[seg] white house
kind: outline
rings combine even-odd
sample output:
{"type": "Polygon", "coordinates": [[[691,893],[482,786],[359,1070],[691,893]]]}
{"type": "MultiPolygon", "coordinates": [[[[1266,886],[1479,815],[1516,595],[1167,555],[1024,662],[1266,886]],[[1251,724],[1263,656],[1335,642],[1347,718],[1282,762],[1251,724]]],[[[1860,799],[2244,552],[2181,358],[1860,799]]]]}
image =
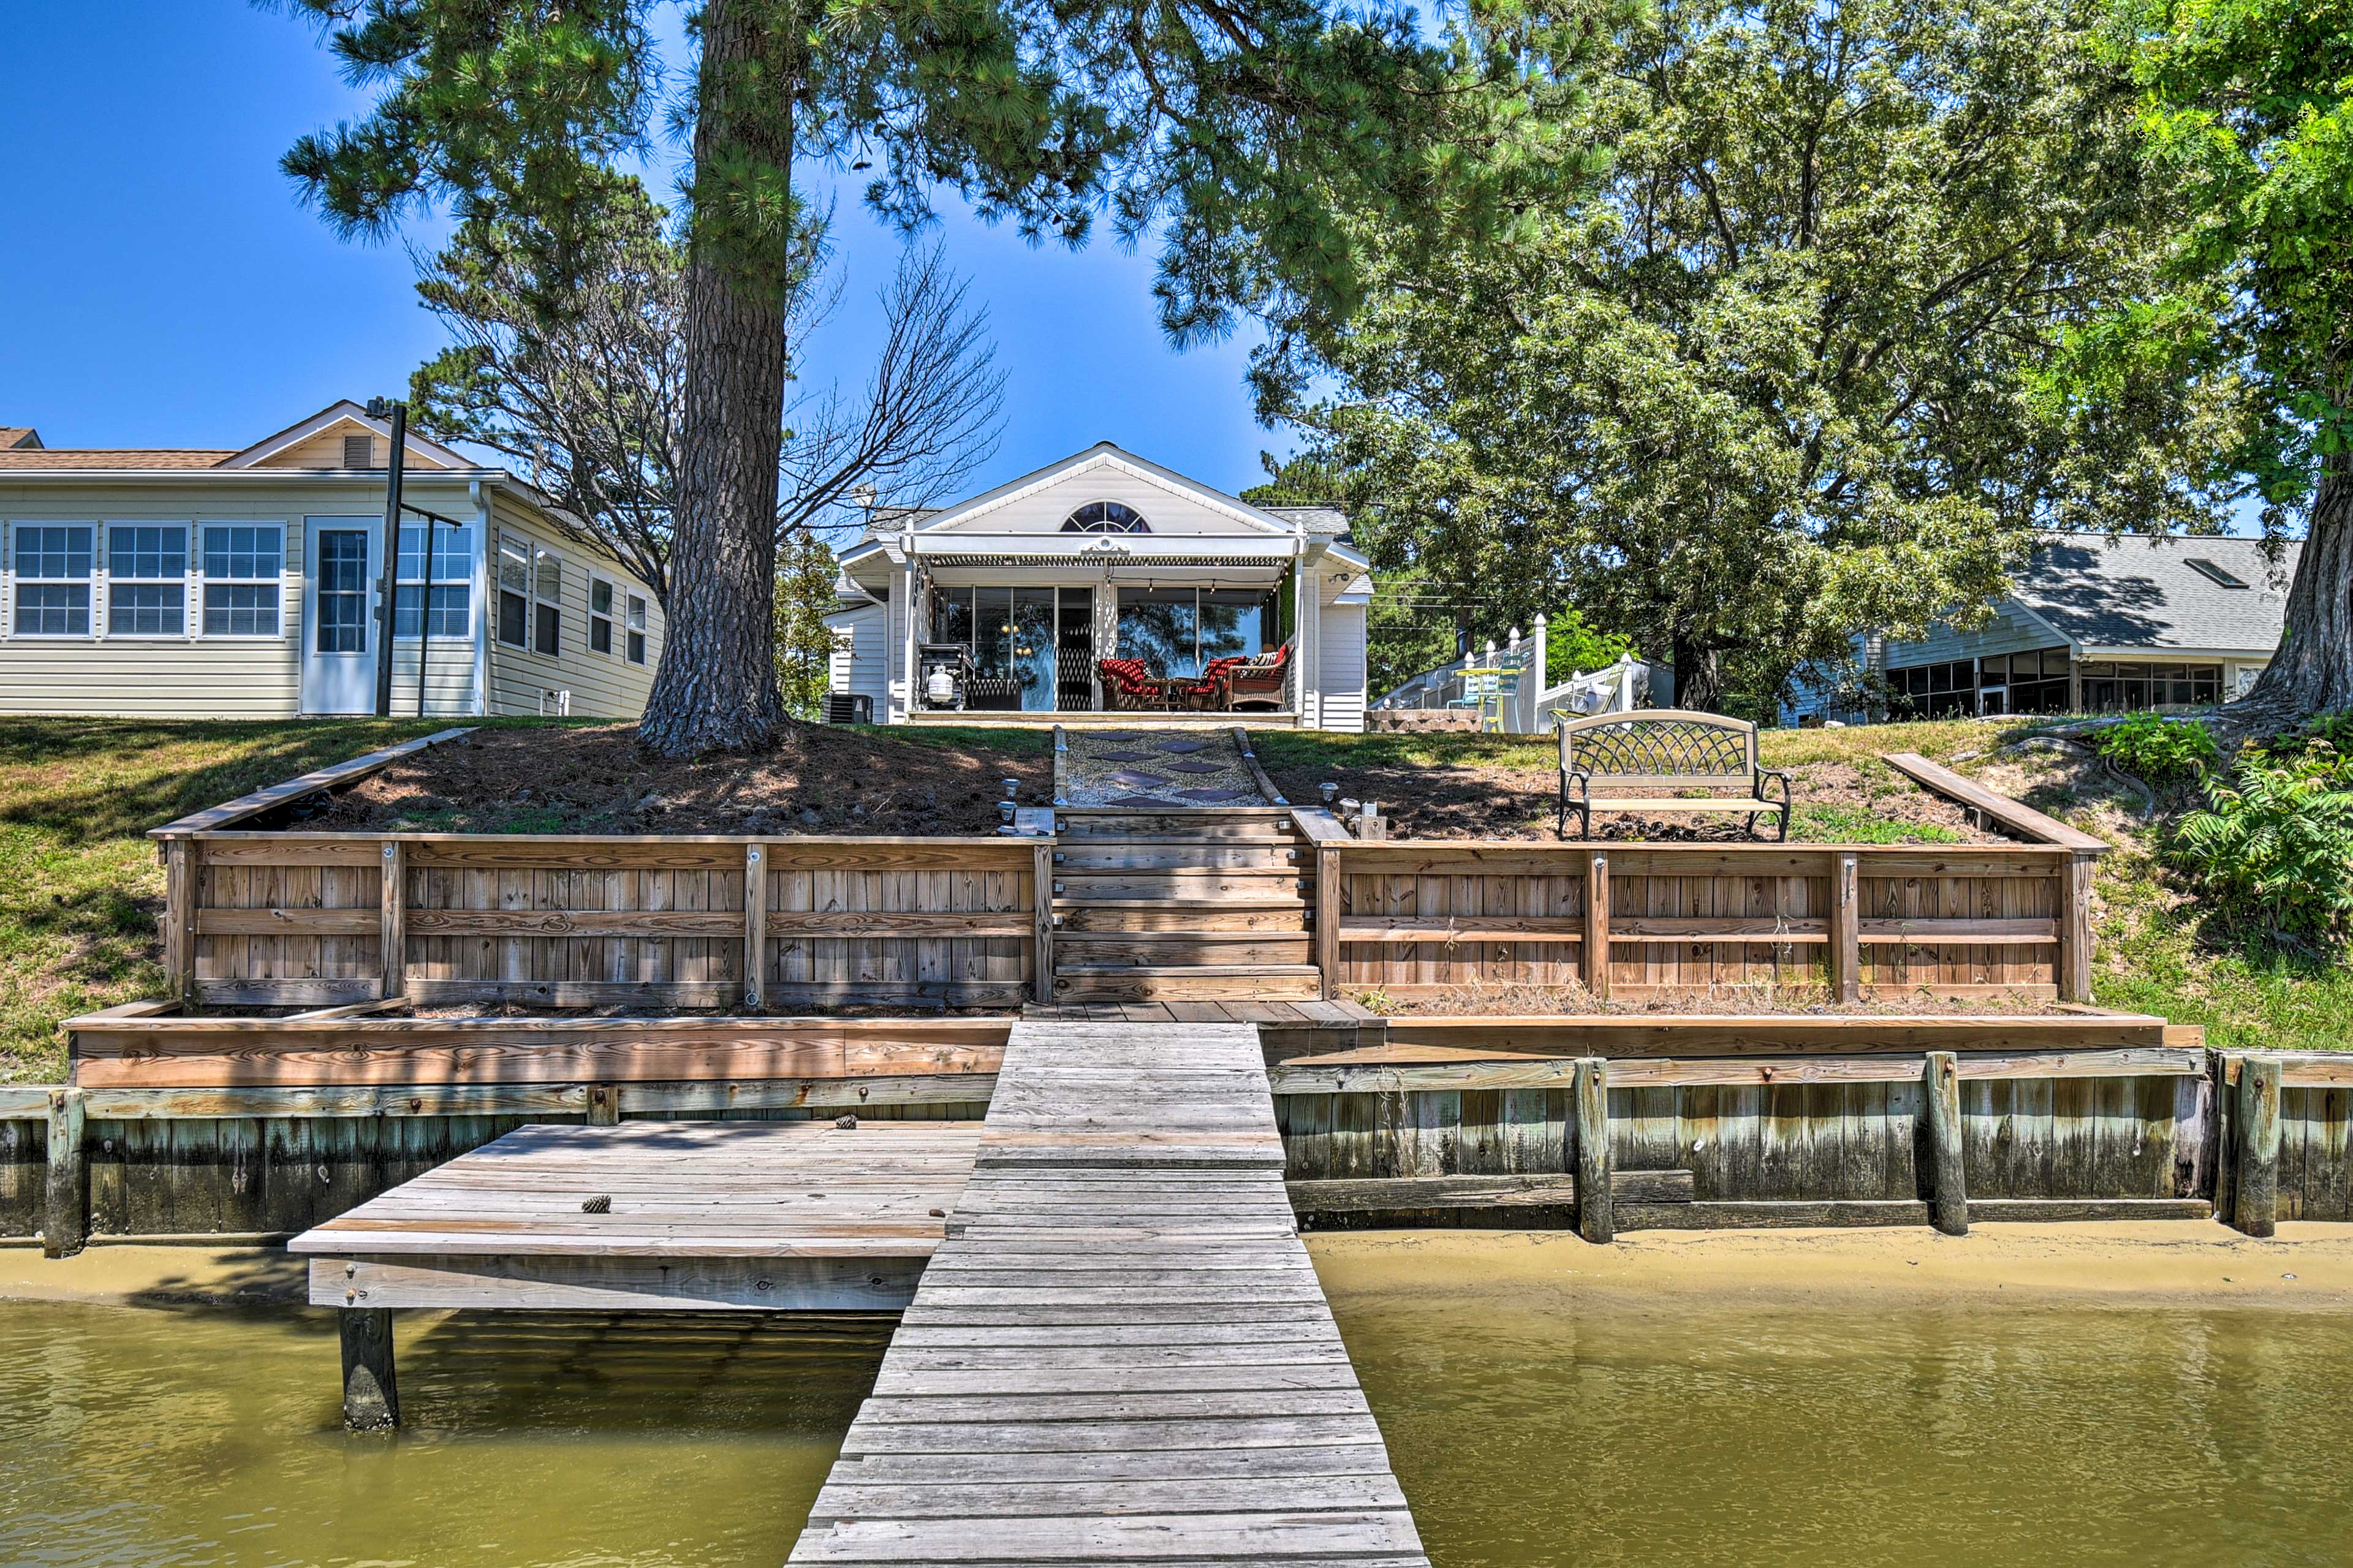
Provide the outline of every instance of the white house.
{"type": "Polygon", "coordinates": [[[1084,721],[1069,716],[1117,711],[1239,716],[1253,722],[1349,731],[1364,729],[1368,561],[1345,541],[1345,517],[1328,507],[1257,507],[1104,442],[964,501],[927,511],[879,514],[860,542],[844,552],[830,689],[839,697],[866,697],[877,721],[923,723],[1033,715],[1040,721],[1084,721]],[[1202,690],[1202,676],[1219,668],[1228,677],[1202,690]]]}
{"type": "MultiPolygon", "coordinates": [[[[238,450],[47,448],[30,427],[0,429],[0,713],[255,718],[374,711],[389,428],[344,401],[238,450]]],[[[393,637],[395,714],[417,713],[421,660],[426,713],[638,715],[661,651],[662,618],[650,588],[607,556],[569,534],[547,500],[518,478],[412,433],[406,443],[405,500],[418,510],[399,529],[393,637]]]]}

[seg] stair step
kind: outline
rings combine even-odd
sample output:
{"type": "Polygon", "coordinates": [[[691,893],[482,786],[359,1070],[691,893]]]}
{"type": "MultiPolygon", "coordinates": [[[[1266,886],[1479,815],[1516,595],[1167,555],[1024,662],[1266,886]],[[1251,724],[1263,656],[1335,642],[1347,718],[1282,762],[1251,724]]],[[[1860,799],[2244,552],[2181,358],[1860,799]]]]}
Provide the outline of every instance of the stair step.
{"type": "Polygon", "coordinates": [[[1162,1001],[1251,999],[1272,1000],[1313,1000],[1320,996],[1320,978],[1314,965],[1164,967],[1056,969],[1052,994],[1060,1001],[1162,1001]]]}
{"type": "Polygon", "coordinates": [[[1183,870],[1222,868],[1295,872],[1302,851],[1294,845],[1226,845],[1195,841],[1141,846],[1123,844],[1071,844],[1053,853],[1054,865],[1072,871],[1183,870]]]}
{"type": "MultiPolygon", "coordinates": [[[[1299,847],[1302,841],[1297,835],[1281,832],[1240,831],[1215,836],[1181,832],[1146,832],[1087,834],[1077,836],[1082,847],[1092,848],[1122,846],[1225,847],[1236,846],[1263,846],[1290,848],[1299,847]]],[[[1069,847],[1071,836],[1060,835],[1060,841],[1069,847]]]]}
{"type": "Polygon", "coordinates": [[[1052,888],[1057,899],[1078,903],[1133,901],[1213,900],[1225,896],[1259,902],[1301,893],[1303,888],[1297,867],[1106,871],[1079,870],[1058,875],[1052,888]]]}
{"type": "Polygon", "coordinates": [[[1290,825],[1287,810],[1271,816],[1250,816],[1227,821],[1225,813],[1204,814],[1201,821],[1163,816],[1090,816],[1078,815],[1070,808],[1057,808],[1056,816],[1057,835],[1066,842],[1073,838],[1112,838],[1166,835],[1195,839],[1253,838],[1283,832],[1290,825]]]}
{"type": "Polygon", "coordinates": [[[1138,900],[1099,903],[1057,902],[1058,931],[1070,935],[1148,931],[1303,931],[1306,928],[1306,906],[1301,899],[1283,900],[1138,900]]]}
{"type": "Polygon", "coordinates": [[[1053,948],[1058,972],[1089,971],[1111,967],[1173,968],[1179,965],[1224,969],[1243,966],[1291,967],[1308,963],[1312,958],[1312,940],[1306,932],[1222,931],[1071,932],[1058,932],[1053,948]]]}

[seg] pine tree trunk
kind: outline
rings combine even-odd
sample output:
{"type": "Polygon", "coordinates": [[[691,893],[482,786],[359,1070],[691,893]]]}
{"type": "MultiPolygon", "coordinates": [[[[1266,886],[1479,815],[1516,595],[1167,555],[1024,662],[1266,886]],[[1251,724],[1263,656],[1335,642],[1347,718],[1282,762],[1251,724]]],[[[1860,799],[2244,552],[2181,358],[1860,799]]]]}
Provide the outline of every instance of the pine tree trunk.
{"type": "Polygon", "coordinates": [[[2312,713],[2353,709],[2353,454],[2339,452],[2325,458],[2312,510],[2310,526],[2289,592],[2280,647],[2247,698],[2223,710],[2225,721],[2250,732],[2290,726],[2312,713]]]}
{"type": "MultiPolygon", "coordinates": [[[[774,538],[786,371],[785,300],[777,289],[748,281],[699,238],[691,238],[686,279],[685,374],[666,633],[660,663],[640,728],[640,745],[660,755],[681,759],[711,752],[765,750],[785,728],[774,666],[774,538]]],[[[699,169],[710,169],[729,153],[746,153],[776,169],[790,170],[794,143],[792,118],[725,89],[765,43],[746,7],[714,0],[705,7],[694,153],[699,169]]]]}

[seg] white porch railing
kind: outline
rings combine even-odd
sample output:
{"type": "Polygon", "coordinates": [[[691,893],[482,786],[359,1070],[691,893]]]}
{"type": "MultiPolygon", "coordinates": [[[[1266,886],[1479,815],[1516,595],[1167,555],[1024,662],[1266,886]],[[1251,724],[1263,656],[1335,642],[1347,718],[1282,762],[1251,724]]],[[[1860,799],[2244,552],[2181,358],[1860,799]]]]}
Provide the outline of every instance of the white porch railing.
{"type": "Polygon", "coordinates": [[[1546,617],[1537,616],[1533,637],[1524,638],[1515,627],[1503,647],[1490,640],[1485,649],[1418,675],[1374,701],[1375,710],[1454,710],[1474,714],[1481,727],[1514,734],[1548,731],[1556,713],[1583,714],[1632,710],[1647,700],[1651,684],[1650,668],[1630,657],[1593,672],[1577,674],[1552,688],[1542,685],[1548,644],[1546,617]]]}

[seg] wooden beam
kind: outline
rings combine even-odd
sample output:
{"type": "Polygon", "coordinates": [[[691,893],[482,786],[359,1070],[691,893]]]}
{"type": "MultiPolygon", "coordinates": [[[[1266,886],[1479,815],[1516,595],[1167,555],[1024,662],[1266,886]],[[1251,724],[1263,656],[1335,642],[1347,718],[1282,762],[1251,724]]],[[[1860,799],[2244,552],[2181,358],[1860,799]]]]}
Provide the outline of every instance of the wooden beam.
{"type": "Polygon", "coordinates": [[[1930,1049],[2021,1051],[2105,1049],[2163,1045],[2164,1020],[2143,1015],[2064,1013],[1948,1015],[1663,1014],[1436,1017],[1409,1015],[1388,1020],[1388,1041],[1394,1046],[1472,1047],[1494,1054],[1630,1057],[1747,1056],[1871,1050],[1901,1050],[1915,1054],[1930,1049]]]}
{"type": "Polygon", "coordinates": [[[1931,790],[1984,815],[2005,829],[2031,842],[2045,843],[2096,856],[2111,847],[2105,842],[1989,789],[1914,752],[1883,753],[1883,761],[1931,790]]]}
{"type": "Polygon", "coordinates": [[[767,959],[766,919],[769,887],[769,875],[764,846],[756,843],[745,846],[742,908],[743,942],[741,974],[744,1005],[748,1011],[758,1012],[765,1005],[767,959]]]}
{"type": "MultiPolygon", "coordinates": [[[[1274,1094],[1391,1093],[1567,1088],[1574,1079],[1574,1059],[1562,1056],[1413,1061],[1414,1047],[1388,1047],[1377,1051],[1350,1050],[1283,1061],[1268,1068],[1274,1094]]],[[[1918,1056],[1892,1050],[1882,1054],[1701,1058],[1611,1058],[1610,1081],[1619,1088],[1760,1087],[1793,1083],[1909,1082],[1921,1076],[1918,1056]]],[[[2201,1052],[2167,1047],[2133,1047],[2112,1051],[1952,1053],[1961,1079],[2036,1079],[2198,1076],[2204,1070],[2201,1052]]]]}
{"type": "Polygon", "coordinates": [[[2250,1054],[2242,1058],[2236,1086],[2235,1154],[2229,1223],[2234,1228],[2252,1237],[2270,1237],[2275,1231],[2278,1204],[2281,1064],[2275,1057],[2250,1054]]]}
{"type": "Polygon", "coordinates": [[[346,1428],[355,1432],[391,1431],[401,1424],[396,1370],[391,1311],[386,1309],[345,1306],[337,1313],[343,1385],[343,1411],[346,1428]]]}
{"type": "Polygon", "coordinates": [[[1834,999],[1844,1005],[1860,1000],[1861,982],[1860,902],[1858,858],[1852,851],[1841,851],[1832,856],[1831,873],[1831,987],[1834,999]]]}
{"type": "Polygon", "coordinates": [[[2068,1001],[2087,1004],[2094,999],[2094,931],[2091,910],[2096,860],[2092,853],[2080,851],[2071,856],[2059,887],[2061,942],[2057,977],[2061,995],[2068,1001]]]}
{"type": "MultiPolygon", "coordinates": [[[[1577,1178],[1572,1174],[1533,1173],[1510,1175],[1297,1180],[1285,1183],[1294,1211],[1303,1214],[1361,1213],[1428,1209],[1480,1209],[1575,1206],[1577,1178]]],[[[1613,1171],[1612,1203],[1680,1203],[1692,1201],[1694,1177],[1689,1170],[1613,1171]]]]}
{"type": "Polygon", "coordinates": [[[1926,1054],[1922,1077],[1924,1110],[1929,1152],[1928,1195],[1932,1226],[1945,1235],[1964,1236],[1968,1230],[1968,1209],[1962,1150],[1963,1138],[1957,1064],[1952,1052],[1938,1051],[1926,1054]]]}
{"type": "MultiPolygon", "coordinates": [[[[1032,999],[1041,1004],[1050,1004],[1053,998],[1054,958],[1054,900],[1053,861],[1056,839],[1039,840],[1032,846],[1031,877],[1032,882],[1032,999]]],[[[1062,764],[1058,730],[1057,769],[1062,764]]]]}
{"type": "Polygon", "coordinates": [[[386,998],[404,996],[406,963],[405,848],[398,840],[391,840],[383,845],[379,907],[379,935],[382,972],[382,995],[386,998]]]}
{"type": "Polygon", "coordinates": [[[1609,994],[1610,931],[1610,863],[1609,851],[1598,849],[1586,852],[1582,943],[1580,952],[1584,986],[1596,999],[1606,1000],[1609,994]]]}
{"type": "Polygon", "coordinates": [[[346,788],[396,761],[470,732],[468,728],[452,728],[364,754],[248,794],[151,830],[149,837],[169,842],[195,834],[220,830],[322,791],[346,788]]]}
{"type": "Polygon", "coordinates": [[[193,994],[195,973],[195,914],[199,890],[197,870],[203,852],[200,844],[176,839],[165,844],[166,906],[163,925],[166,984],[174,998],[185,1004],[193,994]]]}
{"type": "Polygon", "coordinates": [[[47,1090],[47,1160],[42,1232],[44,1256],[50,1258],[69,1258],[81,1251],[87,1241],[89,1226],[89,1172],[85,1144],[86,1119],[85,1091],[78,1087],[58,1087],[47,1090]]]}
{"type": "Polygon", "coordinates": [[[340,1306],[348,1300],[371,1307],[548,1310],[900,1310],[912,1300],[925,1258],[857,1257],[675,1258],[591,1255],[494,1255],[312,1258],[310,1265],[311,1302],[340,1306]]]}
{"type": "Polygon", "coordinates": [[[1615,1239],[1613,1165],[1608,1102],[1609,1064],[1605,1058],[1585,1058],[1576,1063],[1571,1110],[1578,1196],[1577,1214],[1578,1233],[1588,1242],[1600,1244],[1615,1239]]]}

